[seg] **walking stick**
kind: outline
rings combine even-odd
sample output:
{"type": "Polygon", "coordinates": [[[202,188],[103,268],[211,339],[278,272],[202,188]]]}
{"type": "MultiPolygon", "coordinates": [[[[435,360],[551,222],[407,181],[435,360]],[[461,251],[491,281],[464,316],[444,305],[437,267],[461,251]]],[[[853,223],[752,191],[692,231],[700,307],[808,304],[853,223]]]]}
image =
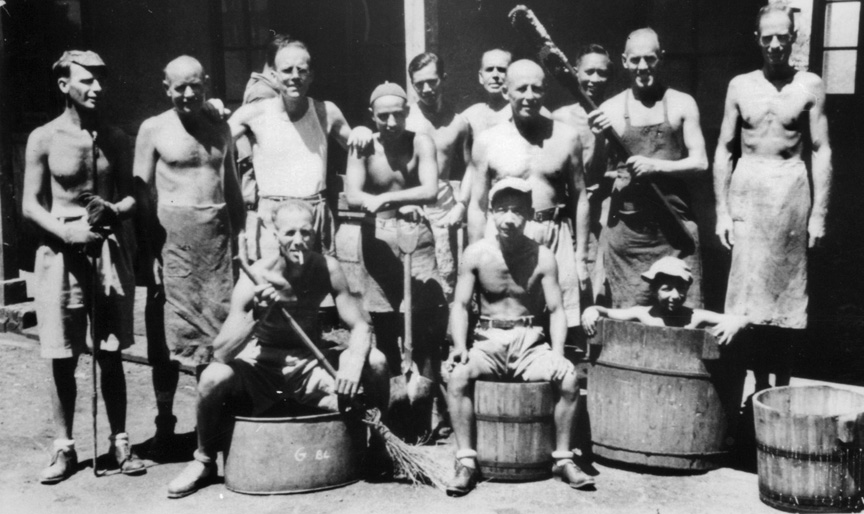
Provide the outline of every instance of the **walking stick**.
{"type": "MultiPolygon", "coordinates": [[[[361,414],[362,421],[372,428],[372,432],[383,440],[387,453],[393,461],[397,471],[401,471],[413,484],[426,483],[442,490],[446,489],[445,468],[430,457],[396,437],[387,426],[381,422],[381,413],[377,408],[367,406],[358,398],[352,398],[349,412],[361,414]]],[[[284,306],[279,305],[279,310],[291,328],[331,377],[336,378],[336,370],[329,362],[318,347],[309,337],[284,306]]],[[[241,241],[238,247],[238,259],[241,269],[256,286],[262,284],[263,280],[257,276],[250,266],[246,258],[245,241],[241,241]]]]}
{"type": "MultiPolygon", "coordinates": [[[[90,308],[90,317],[89,321],[92,349],[91,367],[92,389],[91,401],[93,444],[93,472],[96,477],[100,476],[97,466],[98,450],[97,416],[98,404],[97,358],[100,344],[95,329],[96,305],[97,290],[100,285],[98,274],[99,254],[90,254],[91,249],[87,248],[87,257],[91,275],[90,308]]],[[[92,165],[93,171],[92,176],[94,190],[98,184],[97,164],[98,152],[96,144],[97,132],[92,131],[92,165]]]]}

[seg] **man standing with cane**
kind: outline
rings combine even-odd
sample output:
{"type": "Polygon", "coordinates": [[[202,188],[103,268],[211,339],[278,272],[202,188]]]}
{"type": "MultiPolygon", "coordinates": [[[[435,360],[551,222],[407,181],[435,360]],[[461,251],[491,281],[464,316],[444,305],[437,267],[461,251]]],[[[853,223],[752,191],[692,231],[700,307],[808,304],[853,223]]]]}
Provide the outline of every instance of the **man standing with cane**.
{"type": "Polygon", "coordinates": [[[51,463],[40,475],[42,483],[54,483],[64,480],[75,471],[77,460],[72,432],[77,390],[75,375],[78,357],[86,348],[87,312],[102,314],[99,318],[91,317],[94,353],[102,371],[101,385],[111,432],[111,453],[123,474],[139,474],[145,471],[144,463],[132,455],[130,442],[125,430],[126,406],[126,388],[120,351],[134,342],[132,327],[134,283],[130,256],[119,223],[133,211],[131,161],[125,136],[119,129],[105,125],[98,114],[105,68],[104,62],[93,51],[66,51],[53,66],[61,93],[65,96],[66,107],[61,115],[33,132],[28,140],[22,205],[23,215],[40,229],[43,240],[36,257],[36,293],[41,355],[51,360],[52,383],[51,392],[56,432],[51,463]]]}

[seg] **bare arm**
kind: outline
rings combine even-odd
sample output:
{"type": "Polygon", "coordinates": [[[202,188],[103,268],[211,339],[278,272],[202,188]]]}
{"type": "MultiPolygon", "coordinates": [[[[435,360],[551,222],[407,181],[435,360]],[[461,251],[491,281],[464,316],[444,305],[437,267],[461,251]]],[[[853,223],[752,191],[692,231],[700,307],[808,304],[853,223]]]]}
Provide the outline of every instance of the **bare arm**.
{"type": "Polygon", "coordinates": [[[608,308],[601,306],[590,306],[582,313],[582,326],[588,336],[593,337],[596,333],[596,323],[599,318],[606,318],[622,321],[643,321],[647,311],[647,307],[637,306],[622,309],[608,308]]]}
{"type": "Polygon", "coordinates": [[[825,89],[824,82],[817,78],[812,88],[814,99],[809,115],[812,144],[812,164],[813,204],[808,225],[809,243],[810,248],[819,245],[825,232],[825,221],[829,200],[833,169],[831,161],[832,153],[829,142],[828,123],[825,111],[825,89]]]}
{"type": "Polygon", "coordinates": [[[486,138],[481,137],[476,140],[472,150],[471,164],[473,172],[468,209],[468,234],[470,244],[483,238],[486,226],[486,214],[488,203],[488,194],[490,186],[490,182],[486,138]]]}
{"type": "Polygon", "coordinates": [[[228,315],[219,333],[213,342],[214,358],[217,362],[227,363],[234,359],[248,340],[254,327],[254,323],[247,314],[251,309],[255,291],[253,283],[245,274],[241,274],[233,291],[228,315]]]}
{"type": "Polygon", "coordinates": [[[563,298],[558,279],[557,264],[551,251],[544,246],[539,246],[538,266],[542,271],[542,277],[541,282],[547,309],[549,313],[549,338],[553,351],[563,356],[565,340],[567,335],[567,323],[566,314],[563,307],[563,298]]]}
{"type": "Polygon", "coordinates": [[[577,137],[574,141],[569,160],[570,171],[569,175],[570,181],[569,185],[571,197],[575,206],[574,216],[576,245],[575,252],[577,271],[581,289],[586,290],[589,281],[587,264],[588,248],[588,235],[590,228],[590,208],[588,200],[588,194],[585,182],[585,175],[582,157],[582,147],[577,137]]]}
{"type": "Polygon", "coordinates": [[[151,119],[142,123],[136,140],[133,170],[134,189],[137,206],[136,227],[136,234],[139,240],[139,249],[144,253],[147,266],[148,280],[153,284],[161,284],[161,274],[157,244],[153,237],[158,233],[157,227],[158,223],[156,210],[157,192],[154,186],[155,170],[159,158],[154,142],[155,120],[151,119]]]}
{"type": "Polygon", "coordinates": [[[660,172],[665,173],[688,173],[706,171],[708,164],[704,138],[701,129],[699,111],[694,99],[688,95],[679,92],[675,97],[681,102],[683,110],[682,130],[683,140],[688,154],[685,158],[678,160],[667,160],[651,158],[643,156],[634,156],[628,159],[627,163],[629,168],[636,174],[660,172]]]}
{"type": "Polygon", "coordinates": [[[28,139],[25,154],[25,169],[22,199],[22,209],[23,217],[34,223],[41,229],[62,241],[69,242],[67,236],[67,227],[56,219],[40,202],[40,197],[50,186],[50,173],[47,166],[48,150],[50,143],[50,137],[45,127],[40,127],[33,131],[28,139]]]}
{"type": "Polygon", "coordinates": [[[464,251],[454,292],[454,299],[451,307],[449,320],[451,335],[453,342],[453,350],[451,360],[454,362],[467,363],[467,347],[469,324],[469,307],[473,297],[476,280],[476,272],[479,266],[478,257],[479,252],[477,246],[471,245],[464,251]]]}
{"type": "Polygon", "coordinates": [[[734,244],[733,223],[728,208],[728,194],[732,172],[732,164],[733,146],[738,127],[740,116],[737,101],[736,79],[732,79],[729,85],[725,102],[724,113],[714,160],[713,177],[717,219],[716,232],[723,246],[730,250],[734,244]]]}
{"type": "Polygon", "coordinates": [[[243,105],[234,112],[227,121],[231,131],[232,139],[236,142],[240,137],[249,133],[249,128],[248,123],[260,109],[261,105],[266,103],[269,99],[263,100],[243,105]]]}
{"type": "Polygon", "coordinates": [[[704,326],[710,326],[714,327],[710,331],[718,340],[718,344],[725,345],[733,341],[737,334],[741,330],[750,326],[751,322],[747,317],[723,314],[718,313],[702,309],[694,309],[691,323],[684,328],[700,328],[704,326]]]}
{"type": "Polygon", "coordinates": [[[347,281],[340,264],[335,258],[325,256],[330,274],[331,293],[334,299],[340,318],[350,331],[350,337],[346,351],[349,357],[338,370],[336,381],[336,393],[353,397],[359,390],[362,371],[371,350],[371,338],[372,332],[368,315],[363,309],[359,301],[350,291],[347,281]]]}
{"type": "Polygon", "coordinates": [[[133,178],[133,158],[130,154],[127,136],[119,129],[113,129],[111,136],[111,145],[118,150],[118,158],[112,171],[116,190],[116,196],[119,200],[112,205],[119,218],[127,218],[131,216],[135,210],[136,204],[134,193],[133,178]]]}
{"type": "Polygon", "coordinates": [[[225,146],[226,150],[223,162],[223,176],[225,195],[225,199],[234,233],[237,234],[245,230],[245,219],[246,211],[235,163],[234,148],[230,133],[230,128],[225,130],[226,141],[225,146]]]}
{"type": "Polygon", "coordinates": [[[328,135],[334,139],[343,149],[348,149],[348,141],[351,134],[351,128],[341,110],[333,103],[329,101],[324,102],[326,110],[328,128],[328,135]]]}

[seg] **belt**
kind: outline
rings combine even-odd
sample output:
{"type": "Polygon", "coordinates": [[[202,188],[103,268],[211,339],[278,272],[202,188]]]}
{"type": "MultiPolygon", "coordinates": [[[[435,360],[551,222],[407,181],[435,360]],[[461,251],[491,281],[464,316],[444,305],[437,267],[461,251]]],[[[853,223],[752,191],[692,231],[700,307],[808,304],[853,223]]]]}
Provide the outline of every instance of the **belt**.
{"type": "Polygon", "coordinates": [[[478,321],[478,327],[482,329],[510,329],[520,327],[530,327],[534,326],[534,316],[526,316],[524,317],[509,319],[497,319],[481,317],[478,321]]]}
{"type": "Polygon", "coordinates": [[[563,215],[563,207],[561,206],[554,207],[538,211],[535,211],[533,220],[537,222],[558,221],[563,215]]]}
{"type": "Polygon", "coordinates": [[[321,202],[325,200],[326,189],[315,194],[304,197],[284,196],[266,195],[262,195],[261,198],[273,202],[280,202],[288,200],[297,200],[304,201],[310,203],[314,205],[321,202]]]}

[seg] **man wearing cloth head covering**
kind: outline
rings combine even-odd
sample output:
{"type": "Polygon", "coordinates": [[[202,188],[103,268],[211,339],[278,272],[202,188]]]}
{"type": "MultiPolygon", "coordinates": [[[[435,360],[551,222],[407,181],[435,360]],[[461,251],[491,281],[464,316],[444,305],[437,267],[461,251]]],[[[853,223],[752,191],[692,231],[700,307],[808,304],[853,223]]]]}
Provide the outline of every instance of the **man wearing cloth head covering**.
{"type": "Polygon", "coordinates": [[[649,286],[651,294],[651,301],[649,305],[638,305],[627,308],[607,308],[600,306],[590,306],[584,312],[582,318],[583,327],[590,337],[596,334],[596,322],[600,317],[628,321],[638,321],[646,325],[697,328],[713,326],[712,333],[717,337],[720,344],[728,344],[741,329],[750,326],[750,321],[744,316],[725,315],[701,309],[692,309],[684,305],[690,287],[694,281],[691,267],[683,260],[669,255],[654,262],[648,270],[640,276],[649,286]]]}
{"type": "Polygon", "coordinates": [[[551,250],[525,236],[524,230],[533,213],[531,184],[518,177],[505,177],[489,190],[491,219],[497,231],[468,246],[464,253],[450,318],[450,324],[454,347],[448,367],[452,369],[448,387],[448,403],[457,444],[456,474],[448,484],[447,493],[453,496],[465,495],[473,489],[479,476],[472,435],[474,428],[473,384],[478,378],[511,379],[525,381],[550,381],[556,392],[555,418],[556,439],[553,472],[576,489],[592,486],[595,480],[580,469],[573,459],[571,436],[578,405],[579,389],[576,370],[563,354],[567,330],[567,319],[557,275],[556,259],[551,250]],[[481,315],[473,334],[473,346],[469,349],[469,310],[476,291],[481,315]],[[541,319],[548,313],[548,343],[541,319]]]}
{"type": "Polygon", "coordinates": [[[401,360],[397,340],[401,333],[399,314],[404,294],[400,240],[412,239],[416,241],[411,270],[415,317],[413,358],[422,376],[435,383],[439,381],[441,347],[446,331],[447,307],[435,258],[434,239],[427,220],[422,215],[422,206],[436,201],[438,175],[435,147],[431,138],[425,134],[409,132],[405,128],[407,96],[401,87],[393,83],[384,83],[375,88],[370,98],[370,111],[378,131],[374,137],[374,149],[368,156],[348,155],[345,189],[348,204],[369,214],[361,224],[357,241],[346,236],[346,253],[342,254],[343,243],[340,237],[340,258],[347,269],[351,290],[362,294],[364,306],[372,315],[379,347],[388,358],[391,369],[401,369],[401,360]]]}
{"type": "Polygon", "coordinates": [[[53,66],[59,88],[65,99],[65,108],[61,115],[32,132],[27,143],[22,209],[24,217],[38,227],[43,241],[36,254],[36,296],[42,357],[51,359],[54,386],[50,388],[56,432],[51,463],[40,476],[42,483],[57,483],[75,472],[77,465],[72,429],[76,398],[75,371],[79,355],[86,349],[88,314],[98,312],[90,321],[92,333],[100,350],[96,356],[102,371],[102,391],[111,432],[111,453],[125,474],[145,473],[144,464],[133,455],[126,429],[126,387],[120,351],[133,345],[133,317],[134,279],[129,251],[120,222],[131,215],[135,206],[132,190],[131,158],[127,138],[121,130],[108,125],[100,118],[105,64],[94,51],[66,51],[53,66]]]}

